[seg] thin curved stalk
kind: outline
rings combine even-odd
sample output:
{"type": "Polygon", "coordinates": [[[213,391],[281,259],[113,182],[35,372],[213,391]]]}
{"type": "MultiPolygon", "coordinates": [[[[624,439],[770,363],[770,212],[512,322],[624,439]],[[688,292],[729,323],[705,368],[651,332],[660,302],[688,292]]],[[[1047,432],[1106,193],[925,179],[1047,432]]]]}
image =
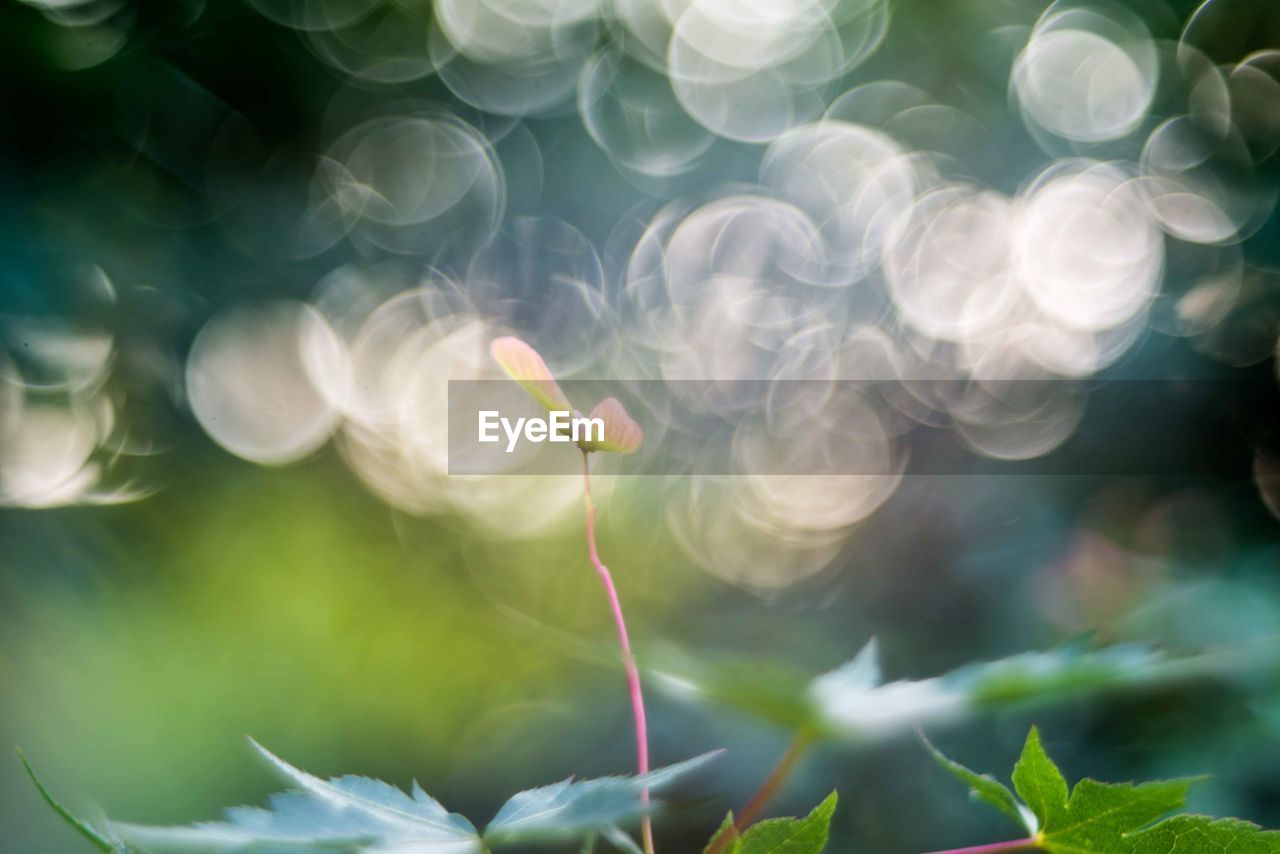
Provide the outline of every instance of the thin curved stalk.
{"type": "MultiPolygon", "coordinates": [[[[596,513],[591,494],[588,452],[583,451],[584,494],[587,513],[587,534],[589,557],[605,589],[613,616],[626,675],[634,722],[638,774],[647,774],[649,769],[647,726],[640,676],[631,648],[628,632],[619,597],[610,573],[600,559],[597,548],[595,527],[596,513]]],[[[644,854],[655,854],[651,819],[646,813],[642,826],[644,854]]],[[[649,793],[647,788],[641,791],[641,803],[647,808],[649,801],[649,793]]]]}
{"type": "Polygon", "coordinates": [[[798,732],[778,762],[738,814],[735,820],[735,828],[740,831],[754,822],[761,810],[775,797],[798,763],[815,739],[814,734],[806,729],[798,732]]]}
{"type": "Polygon", "coordinates": [[[800,730],[790,744],[782,756],[739,812],[734,817],[732,832],[726,832],[719,835],[707,850],[706,854],[719,854],[739,834],[752,824],[763,809],[778,793],[798,763],[815,739],[814,734],[808,730],[800,730]]]}

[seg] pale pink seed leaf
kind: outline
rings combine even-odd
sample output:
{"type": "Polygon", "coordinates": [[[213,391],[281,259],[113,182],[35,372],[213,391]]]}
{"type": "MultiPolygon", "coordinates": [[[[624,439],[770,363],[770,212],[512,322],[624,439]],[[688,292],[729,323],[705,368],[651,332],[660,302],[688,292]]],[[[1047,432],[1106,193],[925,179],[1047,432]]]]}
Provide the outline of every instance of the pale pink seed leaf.
{"type": "Polygon", "coordinates": [[[615,398],[609,397],[597,404],[590,412],[587,418],[600,418],[604,424],[604,436],[602,441],[579,441],[579,446],[586,451],[599,451],[626,454],[634,453],[643,442],[643,432],[641,427],[627,412],[622,403],[615,398]]]}
{"type": "Polygon", "coordinates": [[[518,338],[508,336],[495,339],[491,344],[490,350],[493,357],[507,375],[523,387],[538,403],[551,412],[562,411],[572,413],[572,407],[541,356],[533,347],[518,338]]]}

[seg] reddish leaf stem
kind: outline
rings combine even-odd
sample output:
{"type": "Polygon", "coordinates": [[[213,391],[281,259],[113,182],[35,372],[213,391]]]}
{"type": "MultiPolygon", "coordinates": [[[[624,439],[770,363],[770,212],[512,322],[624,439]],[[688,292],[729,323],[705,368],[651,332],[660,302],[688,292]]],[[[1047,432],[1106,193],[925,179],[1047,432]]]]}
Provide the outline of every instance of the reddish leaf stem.
{"type": "Polygon", "coordinates": [[[815,738],[809,730],[803,730],[798,732],[778,762],[738,814],[735,820],[735,827],[740,831],[750,825],[760,812],[781,788],[815,738]]]}
{"type": "MultiPolygon", "coordinates": [[[[649,770],[647,727],[643,696],[639,674],[631,648],[628,632],[619,597],[610,573],[599,557],[595,530],[596,510],[591,496],[588,452],[583,451],[584,492],[587,515],[587,534],[589,557],[605,589],[613,616],[626,674],[634,722],[638,774],[646,774],[649,770]]],[[[645,854],[655,854],[651,818],[646,814],[643,819],[642,829],[644,850],[645,854]]],[[[646,787],[641,793],[642,804],[648,807],[649,793],[646,787]]]]}
{"type": "Polygon", "coordinates": [[[1040,846],[1039,839],[1035,837],[1010,841],[942,851],[931,852],[931,854],[996,854],[1000,852],[1007,852],[1037,850],[1040,846]]]}
{"type": "Polygon", "coordinates": [[[707,850],[706,854],[720,854],[731,841],[753,823],[755,819],[767,804],[780,790],[814,739],[813,733],[807,730],[800,730],[790,744],[782,756],[744,806],[734,818],[732,831],[721,833],[707,850]]]}

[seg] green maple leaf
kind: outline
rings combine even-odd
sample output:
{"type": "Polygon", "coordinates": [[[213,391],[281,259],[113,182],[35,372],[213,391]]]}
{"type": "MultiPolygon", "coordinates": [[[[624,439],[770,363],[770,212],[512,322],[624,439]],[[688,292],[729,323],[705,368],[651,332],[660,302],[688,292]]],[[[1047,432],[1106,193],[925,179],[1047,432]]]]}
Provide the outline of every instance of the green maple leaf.
{"type": "Polygon", "coordinates": [[[833,792],[804,818],[779,818],[758,822],[742,833],[735,832],[732,814],[728,815],[705,851],[717,851],[721,854],[822,854],[828,842],[830,822],[837,804],[837,793],[833,792]]]}
{"type": "Polygon", "coordinates": [[[1016,822],[1027,824],[1026,807],[1021,805],[1013,793],[1004,785],[989,775],[976,773],[945,756],[930,742],[922,737],[926,747],[938,763],[963,782],[969,785],[973,797],[994,807],[1016,822]]]}
{"type": "Polygon", "coordinates": [[[1255,824],[1235,819],[1209,819],[1203,816],[1189,815],[1173,817],[1149,829],[1136,834],[1131,838],[1128,851],[1132,854],[1273,854],[1280,849],[1280,833],[1261,831],[1255,824]]]}
{"type": "Polygon", "coordinates": [[[973,795],[1023,824],[1029,833],[1028,846],[1053,854],[1258,854],[1280,852],[1280,833],[1268,832],[1246,821],[1182,814],[1159,822],[1160,818],[1183,807],[1192,778],[1134,784],[1115,784],[1083,779],[1072,789],[1044,749],[1037,730],[1033,727],[1011,777],[1018,797],[992,777],[977,774],[949,759],[928,745],[941,765],[971,787],[973,795]]]}

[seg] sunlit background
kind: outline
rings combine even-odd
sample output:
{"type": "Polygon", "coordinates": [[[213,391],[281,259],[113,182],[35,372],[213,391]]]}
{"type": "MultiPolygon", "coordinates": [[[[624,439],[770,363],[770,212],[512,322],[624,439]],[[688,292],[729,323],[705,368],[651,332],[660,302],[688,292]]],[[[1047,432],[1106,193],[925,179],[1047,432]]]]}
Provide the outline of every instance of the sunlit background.
{"type": "MultiPolygon", "coordinates": [[[[621,674],[608,666],[612,625],[585,555],[580,482],[555,476],[448,475],[448,381],[500,378],[488,341],[512,333],[536,346],[561,379],[597,379],[633,400],[664,476],[628,477],[628,460],[601,462],[602,549],[619,583],[641,648],[766,662],[807,677],[840,664],[877,635],[889,678],[915,678],[1088,636],[1185,652],[1280,637],[1280,410],[1274,358],[1280,326],[1280,5],[1253,0],[1087,2],[878,0],[0,0],[0,744],[19,743],[68,803],[133,821],[185,823],[261,797],[274,786],[243,744],[247,733],[311,771],[416,779],[451,808],[483,821],[515,789],[578,774],[627,772],[633,751],[621,674]],[[1094,390],[1123,382],[1140,405],[1099,408],[1094,390]],[[708,422],[730,426],[730,439],[698,444],[708,422]],[[1187,466],[1142,467],[1150,447],[1187,466]],[[657,386],[703,420],[676,417],[657,386]],[[694,475],[701,455],[717,458],[717,474],[694,475]]],[[[1033,719],[1070,777],[1132,778],[1211,771],[1192,806],[1280,827],[1280,685],[1266,669],[1243,684],[1212,680],[977,717],[933,734],[958,758],[990,772],[1006,769],[1033,719]]],[[[1001,837],[1000,820],[974,809],[907,735],[812,753],[773,809],[795,813],[840,788],[833,851],[914,852],[1001,837]]],[[[724,746],[730,750],[693,800],[659,823],[659,849],[693,852],[770,767],[789,735],[766,721],[652,685],[653,753],[663,763],[724,746]]],[[[0,759],[0,849],[24,852],[88,851],[39,802],[15,760],[0,759]]]]}

